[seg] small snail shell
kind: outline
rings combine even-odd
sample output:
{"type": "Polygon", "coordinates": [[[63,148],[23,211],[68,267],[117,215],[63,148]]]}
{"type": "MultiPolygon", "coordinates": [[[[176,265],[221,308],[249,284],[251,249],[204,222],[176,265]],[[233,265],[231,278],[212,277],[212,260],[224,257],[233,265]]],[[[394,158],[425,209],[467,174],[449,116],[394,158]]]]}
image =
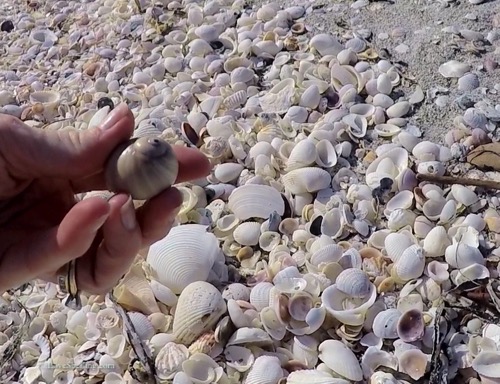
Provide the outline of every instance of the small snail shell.
{"type": "Polygon", "coordinates": [[[105,168],[105,173],[107,188],[111,191],[129,193],[133,199],[140,200],[146,200],[158,194],[169,187],[175,182],[178,172],[178,162],[171,146],[165,141],[160,138],[153,136],[147,136],[139,138],[134,138],[118,146],[112,153],[106,163],[105,168]]]}

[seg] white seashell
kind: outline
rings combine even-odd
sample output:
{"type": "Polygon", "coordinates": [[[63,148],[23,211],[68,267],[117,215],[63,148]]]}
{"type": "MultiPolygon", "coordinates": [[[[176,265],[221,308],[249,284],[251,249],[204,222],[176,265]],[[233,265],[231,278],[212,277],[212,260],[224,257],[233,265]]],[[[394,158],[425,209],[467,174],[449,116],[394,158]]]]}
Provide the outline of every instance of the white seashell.
{"type": "Polygon", "coordinates": [[[335,283],[338,289],[350,297],[361,298],[367,297],[371,292],[371,283],[367,274],[363,271],[359,269],[354,268],[350,268],[341,272],[336,278],[335,283]]]}
{"type": "Polygon", "coordinates": [[[396,357],[392,354],[381,350],[374,346],[370,346],[363,355],[361,362],[361,366],[365,377],[371,377],[374,372],[381,366],[390,367],[388,368],[397,369],[398,362],[396,357]]]}
{"type": "Polygon", "coordinates": [[[287,384],[301,384],[305,383],[314,384],[347,384],[350,382],[344,379],[336,378],[332,377],[328,372],[324,372],[318,369],[306,369],[302,370],[294,371],[288,375],[287,380],[287,384]]]}
{"type": "Polygon", "coordinates": [[[155,333],[154,327],[148,317],[139,312],[128,312],[128,315],[131,321],[138,336],[143,340],[149,340],[155,333]]]}
{"type": "Polygon", "coordinates": [[[234,369],[239,372],[247,372],[254,363],[255,358],[251,350],[247,348],[239,346],[228,346],[224,351],[224,355],[226,359],[226,364],[230,367],[234,369]]]}
{"type": "Polygon", "coordinates": [[[312,109],[314,109],[318,107],[321,97],[320,91],[317,85],[313,84],[307,88],[301,96],[299,103],[300,106],[312,109]]]}
{"type": "Polygon", "coordinates": [[[473,264],[485,265],[485,260],[482,254],[477,248],[463,243],[455,242],[446,248],[445,255],[445,260],[451,267],[460,269],[469,267],[473,264]]]}
{"type": "Polygon", "coordinates": [[[426,161],[418,164],[417,171],[419,173],[429,175],[438,176],[442,176],[446,173],[446,168],[443,163],[442,163],[438,161],[426,161]]]}
{"type": "Polygon", "coordinates": [[[244,246],[251,246],[259,244],[259,238],[261,234],[261,224],[256,222],[244,222],[246,223],[239,224],[236,228],[233,233],[233,237],[235,241],[244,246]]]}
{"type": "Polygon", "coordinates": [[[295,169],[282,176],[282,181],[286,191],[295,194],[299,194],[307,192],[316,192],[329,186],[331,182],[331,177],[329,173],[323,169],[310,167],[295,169]]]}
{"type": "Polygon", "coordinates": [[[401,128],[393,124],[379,124],[375,125],[374,130],[377,134],[378,136],[383,137],[392,137],[396,135],[401,132],[401,128]]]}
{"type": "Polygon", "coordinates": [[[156,357],[155,361],[155,365],[158,376],[161,380],[169,380],[173,378],[177,372],[182,371],[182,363],[189,358],[189,352],[187,347],[181,344],[177,344],[173,342],[168,342],[161,348],[156,357]]]}
{"type": "Polygon", "coordinates": [[[399,337],[397,330],[397,325],[399,320],[401,316],[401,312],[399,310],[392,308],[380,312],[375,316],[372,327],[374,334],[378,337],[382,339],[395,339],[399,337]]]}
{"type": "Polygon", "coordinates": [[[246,286],[240,283],[232,283],[225,287],[225,288],[222,293],[223,298],[226,300],[232,299],[235,300],[249,301],[250,299],[250,295],[251,289],[246,286]]]}
{"type": "Polygon", "coordinates": [[[161,240],[151,245],[147,257],[147,261],[158,276],[158,281],[172,290],[176,294],[181,293],[183,289],[191,283],[198,281],[205,281],[208,277],[210,271],[221,251],[219,245],[217,238],[212,234],[207,232],[206,226],[197,224],[188,224],[185,225],[173,227],[167,236],[161,240]],[[177,257],[180,253],[184,256],[181,258],[177,257]]]}
{"type": "Polygon", "coordinates": [[[214,172],[214,176],[222,183],[228,183],[237,179],[240,175],[244,168],[243,165],[236,163],[226,163],[222,164],[219,164],[215,167],[214,172]]]}
{"type": "Polygon", "coordinates": [[[283,339],[286,333],[286,329],[282,322],[279,319],[274,309],[270,307],[265,307],[260,312],[260,320],[265,330],[273,339],[278,341],[283,339]]]}
{"type": "Polygon", "coordinates": [[[410,111],[411,105],[409,102],[405,101],[401,101],[401,102],[396,103],[390,107],[386,110],[386,113],[389,118],[397,118],[402,117],[408,113],[410,111]]]}
{"type": "Polygon", "coordinates": [[[440,65],[438,70],[441,75],[447,78],[457,77],[456,78],[463,76],[466,73],[470,71],[470,67],[469,65],[455,60],[451,60],[440,65]]]}
{"type": "Polygon", "coordinates": [[[259,312],[264,308],[269,306],[270,294],[272,287],[273,289],[273,284],[266,282],[260,282],[251,289],[250,296],[250,302],[259,312]]]}
{"type": "Polygon", "coordinates": [[[243,382],[243,384],[277,384],[284,376],[280,361],[276,356],[272,356],[262,355],[255,359],[254,363],[243,382]]]}
{"type": "Polygon", "coordinates": [[[429,231],[424,239],[423,244],[423,248],[426,257],[437,257],[444,256],[447,246],[451,245],[451,241],[448,236],[447,232],[445,228],[441,226],[436,226],[429,231]]]}
{"type": "Polygon", "coordinates": [[[490,273],[488,268],[481,264],[475,263],[463,268],[458,270],[454,270],[450,273],[450,277],[454,284],[459,285],[466,282],[470,281],[474,281],[479,279],[490,278],[490,273]]]}
{"type": "Polygon", "coordinates": [[[408,281],[412,279],[417,278],[421,276],[424,270],[425,266],[425,258],[423,253],[423,249],[418,245],[414,244],[405,250],[402,254],[400,258],[396,261],[394,265],[393,270],[397,277],[403,281],[408,281]]]}
{"type": "Polygon", "coordinates": [[[386,252],[389,257],[393,262],[397,262],[402,255],[405,250],[414,244],[411,238],[401,233],[390,233],[385,237],[384,244],[386,252]]]}
{"type": "Polygon", "coordinates": [[[236,330],[227,343],[227,346],[244,344],[265,345],[272,345],[273,343],[267,332],[259,328],[242,327],[236,330]]]}
{"type": "Polygon", "coordinates": [[[307,335],[301,336],[295,336],[293,340],[292,351],[294,359],[299,361],[306,365],[309,369],[315,367],[318,361],[318,349],[319,343],[314,337],[307,335]]]}
{"type": "Polygon", "coordinates": [[[213,327],[219,319],[226,311],[226,304],[220,292],[211,284],[202,281],[198,281],[190,284],[182,291],[179,297],[175,312],[173,324],[173,333],[177,341],[180,343],[189,345],[202,334],[213,327]]]}
{"type": "Polygon", "coordinates": [[[236,217],[240,220],[246,220],[250,218],[258,218],[267,219],[273,212],[277,212],[278,215],[283,215],[285,207],[284,202],[279,192],[272,187],[261,185],[250,184],[238,187],[233,191],[229,197],[227,206],[229,210],[233,212],[236,217]]]}
{"type": "Polygon", "coordinates": [[[362,138],[366,135],[367,127],[367,120],[364,116],[352,114],[348,114],[342,118],[342,122],[344,122],[348,127],[347,129],[349,133],[351,133],[354,137],[358,138],[362,138]]]}
{"type": "Polygon", "coordinates": [[[321,167],[330,168],[336,165],[338,160],[337,155],[335,148],[329,140],[323,139],[316,143],[317,156],[316,163],[321,167]]]}
{"type": "Polygon", "coordinates": [[[443,263],[436,260],[434,260],[427,264],[426,271],[425,270],[426,275],[438,283],[448,280],[449,276],[448,269],[449,267],[447,263],[443,263]]]}
{"type": "Polygon", "coordinates": [[[468,188],[464,186],[456,184],[454,184],[451,188],[451,193],[456,201],[466,206],[470,206],[476,203],[479,199],[477,195],[472,191],[468,188]]]}
{"type": "Polygon", "coordinates": [[[309,43],[310,47],[314,48],[321,56],[334,55],[335,57],[338,53],[344,49],[343,45],[333,36],[329,34],[318,34],[313,36],[309,43]]]}
{"type": "Polygon", "coordinates": [[[288,157],[286,170],[289,171],[300,168],[309,166],[314,163],[318,156],[317,151],[317,147],[312,140],[306,139],[297,143],[293,148],[288,157]]]}
{"type": "Polygon", "coordinates": [[[337,374],[346,379],[354,381],[359,381],[363,379],[363,373],[360,364],[352,351],[345,345],[341,342],[336,340],[326,340],[320,344],[318,348],[319,352],[319,357],[326,365],[329,368],[337,374]]]}

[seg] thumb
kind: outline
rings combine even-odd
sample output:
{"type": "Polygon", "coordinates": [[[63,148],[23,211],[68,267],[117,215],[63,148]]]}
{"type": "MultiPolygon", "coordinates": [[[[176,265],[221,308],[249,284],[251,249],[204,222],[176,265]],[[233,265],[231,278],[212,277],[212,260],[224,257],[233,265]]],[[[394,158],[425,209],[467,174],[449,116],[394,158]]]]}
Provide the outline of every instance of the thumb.
{"type": "Polygon", "coordinates": [[[121,103],[109,113],[103,122],[97,127],[85,130],[63,129],[55,131],[33,128],[10,116],[0,114],[0,157],[5,161],[8,172],[12,177],[27,179],[43,177],[66,178],[72,179],[85,177],[96,173],[101,170],[111,151],[120,143],[130,138],[134,128],[134,116],[125,103],[121,103]]]}

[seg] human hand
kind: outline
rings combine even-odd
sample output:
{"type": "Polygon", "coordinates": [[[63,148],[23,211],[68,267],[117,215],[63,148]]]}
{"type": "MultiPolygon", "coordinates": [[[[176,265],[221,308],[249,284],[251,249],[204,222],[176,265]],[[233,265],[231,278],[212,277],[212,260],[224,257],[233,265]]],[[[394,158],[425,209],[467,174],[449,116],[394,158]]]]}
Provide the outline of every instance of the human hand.
{"type": "MultiPolygon", "coordinates": [[[[106,189],[103,171],[104,163],[113,149],[120,143],[128,139],[133,134],[134,118],[126,104],[121,104],[114,109],[100,127],[82,131],[72,130],[47,131],[30,127],[14,117],[0,114],[0,293],[36,278],[57,282],[57,275],[66,275],[65,264],[76,258],[77,285],[79,289],[90,293],[99,294],[109,291],[126,272],[141,248],[146,247],[167,235],[183,198],[178,190],[172,187],[149,200],[136,210],[130,197],[125,194],[117,194],[107,201],[98,197],[91,197],[77,203],[73,195],[83,192],[106,189]]],[[[210,165],[206,157],[195,149],[173,147],[179,163],[179,172],[176,183],[203,177],[209,173],[210,165]]]]}

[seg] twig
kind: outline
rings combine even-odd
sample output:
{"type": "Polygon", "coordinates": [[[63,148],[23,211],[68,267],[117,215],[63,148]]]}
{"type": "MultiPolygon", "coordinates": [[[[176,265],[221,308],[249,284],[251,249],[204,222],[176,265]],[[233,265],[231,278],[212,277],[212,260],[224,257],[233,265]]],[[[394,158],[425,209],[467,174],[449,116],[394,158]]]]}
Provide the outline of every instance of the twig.
{"type": "Polygon", "coordinates": [[[441,384],[447,382],[447,370],[443,363],[443,359],[441,357],[441,349],[442,337],[440,331],[440,326],[441,318],[443,314],[444,310],[444,302],[441,302],[437,308],[434,319],[433,348],[431,358],[429,384],[441,384]]]}
{"type": "Polygon", "coordinates": [[[427,181],[436,183],[452,185],[455,184],[470,186],[476,186],[485,188],[490,189],[495,189],[500,190],[500,182],[495,181],[475,179],[462,177],[442,176],[430,175],[417,173],[416,177],[418,181],[427,181]]]}

